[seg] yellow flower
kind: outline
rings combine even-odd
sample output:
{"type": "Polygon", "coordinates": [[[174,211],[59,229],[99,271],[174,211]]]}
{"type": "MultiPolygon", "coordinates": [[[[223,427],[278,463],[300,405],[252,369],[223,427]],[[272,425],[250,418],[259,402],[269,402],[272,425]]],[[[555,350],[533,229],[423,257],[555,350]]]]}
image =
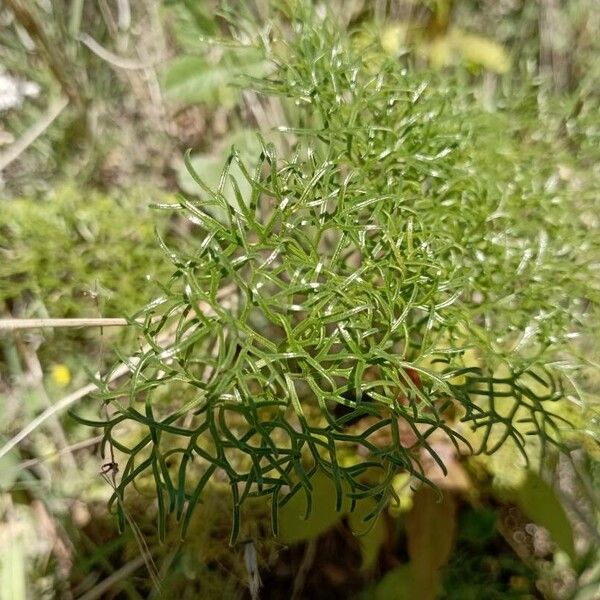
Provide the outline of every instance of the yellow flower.
{"type": "Polygon", "coordinates": [[[55,364],[52,368],[51,373],[51,377],[54,383],[60,387],[67,387],[71,380],[71,374],[69,368],[64,364],[55,364]]]}

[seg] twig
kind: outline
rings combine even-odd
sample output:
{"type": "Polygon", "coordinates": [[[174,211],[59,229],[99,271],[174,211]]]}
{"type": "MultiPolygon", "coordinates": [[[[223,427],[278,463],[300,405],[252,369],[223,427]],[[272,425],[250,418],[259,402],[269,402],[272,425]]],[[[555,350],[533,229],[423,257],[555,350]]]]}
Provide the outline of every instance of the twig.
{"type": "Polygon", "coordinates": [[[588,534],[594,541],[596,545],[600,546],[600,534],[597,530],[596,524],[593,521],[593,517],[589,517],[580,507],[578,501],[574,499],[571,495],[563,490],[559,489],[556,491],[559,498],[569,509],[573,511],[579,520],[580,524],[584,526],[588,534]]]}
{"type": "Polygon", "coordinates": [[[86,593],[80,596],[78,600],[94,600],[105,596],[103,595],[113,586],[122,580],[129,578],[137,570],[144,565],[144,557],[138,556],[127,563],[86,593]]]}
{"type": "Polygon", "coordinates": [[[118,18],[118,26],[121,31],[125,31],[129,29],[131,25],[131,10],[129,0],[117,0],[118,18]]]}
{"type": "Polygon", "coordinates": [[[38,457],[30,459],[18,464],[15,469],[19,471],[33,467],[61,456],[66,453],[72,453],[79,450],[84,449],[99,443],[103,440],[103,435],[99,435],[88,439],[84,440],[57,451],[38,457]]]}
{"type": "Polygon", "coordinates": [[[47,129],[66,107],[69,101],[66,97],[62,97],[51,104],[40,120],[31,127],[14,143],[4,152],[0,156],[0,172],[15,160],[47,129]]]}
{"type": "Polygon", "coordinates": [[[37,318],[35,319],[0,319],[0,331],[5,330],[12,331],[26,329],[53,328],[97,327],[127,326],[132,323],[124,318],[37,318]]]}
{"type": "Polygon", "coordinates": [[[307,542],[303,558],[295,577],[292,591],[291,600],[298,600],[302,597],[302,593],[306,582],[306,579],[314,563],[317,547],[317,539],[313,538],[307,542]]]}
{"type": "Polygon", "coordinates": [[[81,42],[92,52],[110,64],[121,69],[128,70],[143,70],[154,67],[159,61],[145,63],[137,60],[119,56],[106,49],[90,36],[88,34],[82,33],[76,38],[81,42]]]}
{"type": "Polygon", "coordinates": [[[259,593],[262,583],[258,566],[256,548],[252,540],[248,540],[244,546],[244,559],[247,575],[247,583],[251,596],[251,600],[259,600],[259,593]]]}

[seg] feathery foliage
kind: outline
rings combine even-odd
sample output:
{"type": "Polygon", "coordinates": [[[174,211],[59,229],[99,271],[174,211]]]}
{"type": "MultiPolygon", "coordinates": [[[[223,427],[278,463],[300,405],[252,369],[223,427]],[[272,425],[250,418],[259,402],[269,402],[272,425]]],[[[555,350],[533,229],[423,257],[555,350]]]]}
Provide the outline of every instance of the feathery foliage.
{"type": "Polygon", "coordinates": [[[499,149],[497,165],[484,165],[477,150],[485,135],[474,128],[478,118],[468,99],[438,77],[413,74],[394,61],[355,51],[349,38],[308,11],[292,21],[294,32],[265,50],[276,66],[273,75],[250,83],[264,93],[279,96],[300,111],[296,124],[282,129],[294,145],[291,156],[279,156],[275,144],[263,141],[255,165],[242,162],[234,148],[216,190],[194,175],[204,197],[161,207],[190,219],[194,231],[186,251],[166,250],[176,268],[161,297],[143,310],[141,332],[149,347],[131,365],[131,378],[118,390],[105,386],[102,397],[113,409],[107,421],[87,422],[104,428],[106,442],[125,457],[113,500],[119,513],[126,490],[145,474],[155,479],[160,534],[164,537],[169,511],[182,520],[183,534],[210,478],[230,484],[234,511],[233,540],[238,535],[240,505],[247,496],[270,496],[277,531],[277,510],[297,493],[304,493],[311,511],[311,478],[318,469],[335,481],[338,508],[345,497],[374,499],[371,519],[394,494],[392,480],[400,469],[428,483],[423,461],[431,459],[446,469],[431,439],[441,435],[461,452],[469,451],[472,429],[481,431],[475,451],[492,453],[509,439],[526,455],[526,436],[538,437],[542,446],[560,443],[561,417],[554,412],[555,402],[565,396],[562,376],[571,339],[598,298],[598,288],[590,285],[594,264],[578,260],[582,242],[589,245],[587,225],[568,213],[568,197],[529,179],[533,166],[513,163],[499,149]],[[228,176],[233,164],[245,181],[228,176]]]}

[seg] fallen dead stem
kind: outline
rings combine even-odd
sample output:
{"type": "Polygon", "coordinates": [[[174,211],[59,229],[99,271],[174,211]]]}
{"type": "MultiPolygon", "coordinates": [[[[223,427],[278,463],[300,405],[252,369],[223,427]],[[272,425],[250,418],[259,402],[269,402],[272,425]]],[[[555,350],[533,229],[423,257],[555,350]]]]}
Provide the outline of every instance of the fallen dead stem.
{"type": "Polygon", "coordinates": [[[66,319],[58,318],[46,318],[24,319],[10,318],[12,319],[0,319],[0,331],[13,331],[25,329],[60,328],[100,327],[128,326],[131,322],[124,318],[70,318],[66,319]]]}

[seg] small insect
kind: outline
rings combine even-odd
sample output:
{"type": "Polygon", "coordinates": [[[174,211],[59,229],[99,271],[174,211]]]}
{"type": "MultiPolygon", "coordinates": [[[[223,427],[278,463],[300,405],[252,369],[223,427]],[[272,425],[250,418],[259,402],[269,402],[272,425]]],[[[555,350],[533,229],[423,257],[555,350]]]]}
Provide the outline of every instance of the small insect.
{"type": "Polygon", "coordinates": [[[101,468],[101,473],[102,475],[106,475],[109,473],[113,473],[111,474],[116,475],[119,471],[119,467],[117,462],[113,461],[105,463],[104,463],[101,468]]]}

